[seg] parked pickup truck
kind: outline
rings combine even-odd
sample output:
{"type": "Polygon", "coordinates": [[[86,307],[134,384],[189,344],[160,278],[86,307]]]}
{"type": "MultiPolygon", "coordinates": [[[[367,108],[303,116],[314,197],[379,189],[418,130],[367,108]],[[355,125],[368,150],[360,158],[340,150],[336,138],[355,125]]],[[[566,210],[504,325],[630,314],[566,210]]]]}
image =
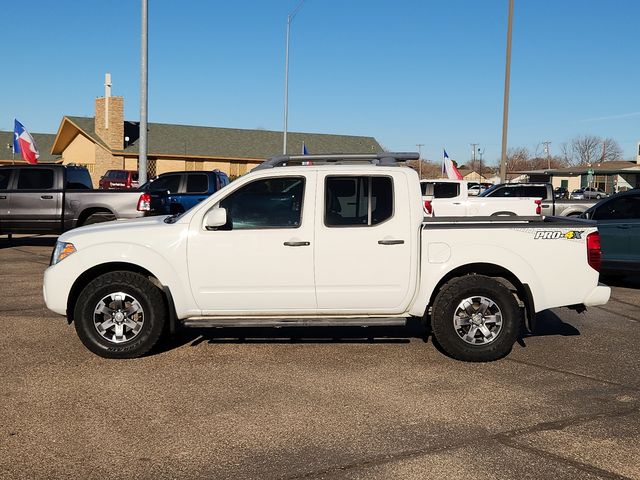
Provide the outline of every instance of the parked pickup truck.
{"type": "Polygon", "coordinates": [[[481,194],[480,197],[493,198],[507,198],[536,197],[542,199],[541,206],[541,211],[544,216],[579,216],[598,201],[590,200],[565,200],[556,198],[553,187],[550,183],[507,183],[505,184],[497,184],[492,187],[481,194]]]}
{"type": "Polygon", "coordinates": [[[229,183],[229,179],[227,175],[219,170],[211,171],[194,171],[170,172],[162,174],[145,184],[141,189],[147,192],[143,197],[143,207],[147,215],[158,215],[182,213],[194,206],[229,183]]]}
{"type": "Polygon", "coordinates": [[[424,180],[420,182],[425,215],[430,217],[455,216],[527,216],[540,215],[540,197],[530,198],[484,198],[481,194],[470,195],[468,182],[463,180],[435,179],[433,180],[424,180]]]}
{"type": "Polygon", "coordinates": [[[47,165],[0,166],[0,234],[27,233],[48,233],[57,234],[79,226],[110,220],[132,218],[142,216],[143,212],[137,210],[141,193],[134,191],[124,192],[97,190],[92,190],[91,178],[86,168],[77,166],[47,165]]]}
{"type": "Polygon", "coordinates": [[[76,331],[87,349],[108,358],[136,358],[153,348],[164,330],[173,331],[180,325],[190,327],[325,325],[402,325],[411,317],[425,320],[444,351],[455,358],[468,361],[491,361],[507,355],[518,336],[524,319],[532,329],[536,312],[554,307],[602,305],[609,300],[610,288],[597,283],[600,260],[599,235],[592,221],[514,217],[423,218],[418,176],[414,170],[397,165],[402,160],[418,160],[418,154],[387,154],[282,156],[270,159],[183,214],[82,227],[60,236],[44,278],[44,298],[48,308],[74,322],[76,331]],[[572,272],[569,287],[557,271],[572,272]]]}

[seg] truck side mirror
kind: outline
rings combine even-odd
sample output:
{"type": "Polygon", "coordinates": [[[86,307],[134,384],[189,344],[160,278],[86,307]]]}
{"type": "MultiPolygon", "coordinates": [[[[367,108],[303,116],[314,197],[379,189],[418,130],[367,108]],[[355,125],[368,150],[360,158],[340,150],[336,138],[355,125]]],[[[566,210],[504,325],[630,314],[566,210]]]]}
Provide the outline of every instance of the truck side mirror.
{"type": "Polygon", "coordinates": [[[227,222],[227,213],[225,208],[215,207],[205,214],[204,227],[208,230],[213,230],[219,227],[224,226],[227,222]]]}

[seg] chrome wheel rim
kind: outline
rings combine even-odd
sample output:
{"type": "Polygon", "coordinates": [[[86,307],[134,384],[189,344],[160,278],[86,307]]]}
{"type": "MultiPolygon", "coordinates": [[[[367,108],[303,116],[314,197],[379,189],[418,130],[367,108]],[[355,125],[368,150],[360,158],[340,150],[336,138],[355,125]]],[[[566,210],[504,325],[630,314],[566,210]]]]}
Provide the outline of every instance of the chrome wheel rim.
{"type": "Polygon", "coordinates": [[[497,337],[502,329],[503,322],[502,313],[497,304],[487,297],[481,296],[473,296],[463,299],[457,306],[453,316],[453,322],[455,330],[458,335],[462,340],[471,345],[485,345],[494,341],[497,337]]]}
{"type": "Polygon", "coordinates": [[[141,332],[144,322],[144,312],[140,302],[131,295],[123,292],[115,292],[105,296],[99,301],[94,309],[93,321],[96,331],[105,339],[110,342],[118,344],[132,340],[141,332]]]}

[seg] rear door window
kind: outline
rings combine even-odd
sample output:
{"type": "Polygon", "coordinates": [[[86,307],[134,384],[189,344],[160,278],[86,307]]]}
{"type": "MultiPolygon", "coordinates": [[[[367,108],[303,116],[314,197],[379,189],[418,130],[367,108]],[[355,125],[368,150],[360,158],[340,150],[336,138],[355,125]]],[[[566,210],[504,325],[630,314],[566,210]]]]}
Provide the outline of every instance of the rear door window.
{"type": "Polygon", "coordinates": [[[383,222],[393,216],[393,192],[392,179],[388,177],[365,176],[343,177],[332,177],[325,178],[325,225],[329,227],[356,226],[372,226],[383,222]]]}
{"type": "Polygon", "coordinates": [[[434,185],[434,198],[453,198],[458,196],[460,192],[460,186],[458,183],[448,182],[435,182],[434,185]]]}
{"type": "Polygon", "coordinates": [[[188,174],[187,177],[187,193],[208,193],[208,175],[204,174],[188,174]]]}
{"type": "Polygon", "coordinates": [[[19,172],[17,190],[44,190],[53,189],[53,170],[49,169],[20,169],[19,172]]]}
{"type": "Polygon", "coordinates": [[[6,169],[2,168],[4,169],[0,169],[0,190],[4,190],[8,189],[9,185],[9,182],[11,178],[12,172],[16,170],[12,169],[6,169]]]}

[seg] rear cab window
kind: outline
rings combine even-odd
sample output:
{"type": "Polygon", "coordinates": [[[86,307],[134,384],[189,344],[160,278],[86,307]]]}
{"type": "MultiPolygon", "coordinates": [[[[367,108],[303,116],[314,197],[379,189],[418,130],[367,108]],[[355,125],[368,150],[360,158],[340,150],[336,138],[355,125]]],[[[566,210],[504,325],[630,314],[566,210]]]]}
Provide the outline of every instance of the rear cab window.
{"type": "Polygon", "coordinates": [[[432,196],[435,198],[454,198],[460,195],[460,184],[455,182],[421,182],[422,195],[432,196]]]}

